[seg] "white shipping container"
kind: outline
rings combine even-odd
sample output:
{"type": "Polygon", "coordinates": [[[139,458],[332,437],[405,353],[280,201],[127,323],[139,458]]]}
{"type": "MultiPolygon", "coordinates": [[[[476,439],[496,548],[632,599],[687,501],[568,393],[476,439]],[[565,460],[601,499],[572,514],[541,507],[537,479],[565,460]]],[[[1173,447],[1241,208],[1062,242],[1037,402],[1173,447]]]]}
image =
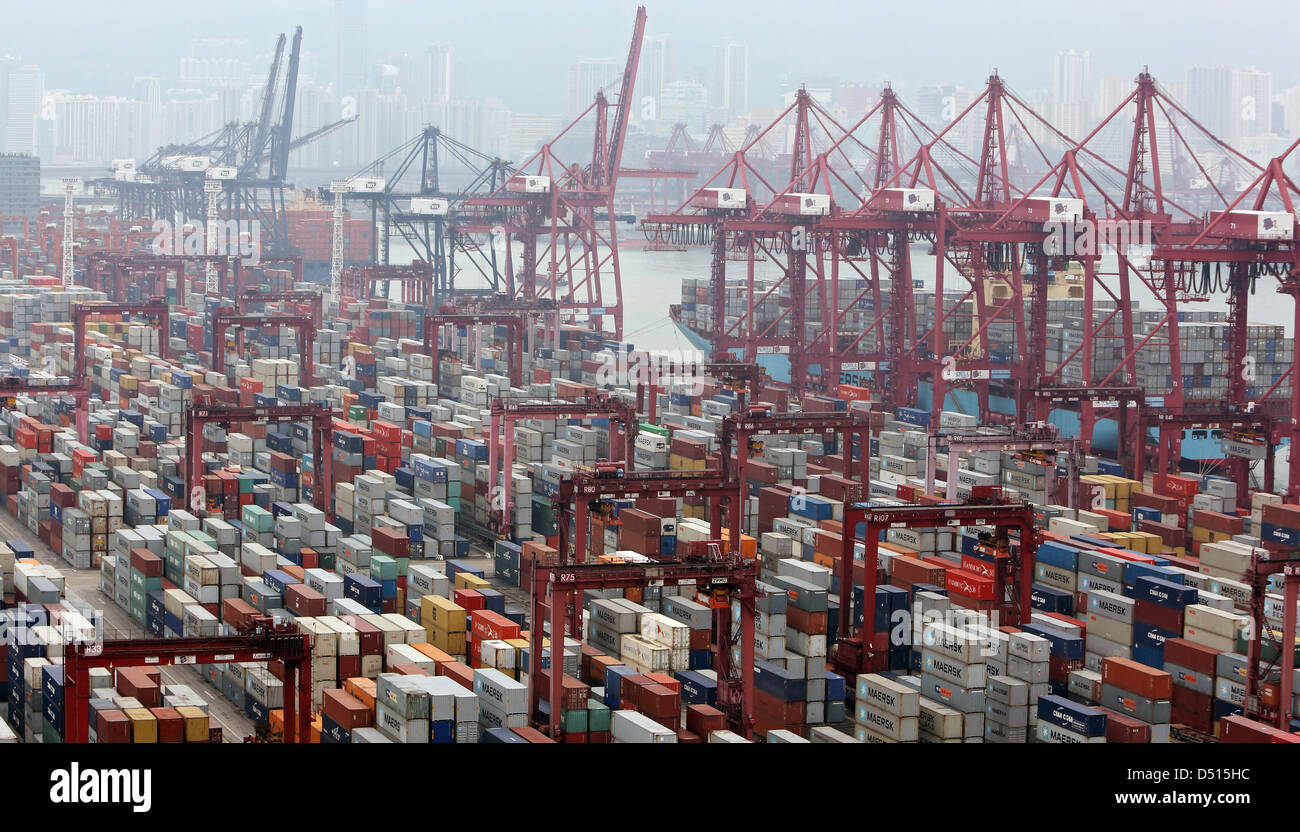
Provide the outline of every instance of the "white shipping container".
{"type": "Polygon", "coordinates": [[[626,710],[616,710],[611,715],[611,735],[617,742],[636,743],[675,743],[677,739],[675,732],[640,713],[626,710]]]}

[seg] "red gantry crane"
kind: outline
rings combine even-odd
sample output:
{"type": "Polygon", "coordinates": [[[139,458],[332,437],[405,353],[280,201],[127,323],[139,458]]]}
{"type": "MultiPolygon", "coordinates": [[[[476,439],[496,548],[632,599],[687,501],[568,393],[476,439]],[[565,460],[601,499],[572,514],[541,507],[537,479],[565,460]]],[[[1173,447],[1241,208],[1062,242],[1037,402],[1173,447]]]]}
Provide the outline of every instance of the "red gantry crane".
{"type": "Polygon", "coordinates": [[[518,168],[518,172],[487,196],[467,196],[452,224],[463,253],[495,271],[499,246],[504,246],[505,269],[510,295],[529,301],[549,297],[563,313],[575,321],[583,316],[597,330],[604,329],[605,318],[611,318],[614,338],[622,338],[623,310],[615,197],[638,67],[646,17],[645,7],[638,7],[630,46],[616,101],[611,103],[601,89],[592,104],[518,168]],[[559,144],[569,142],[589,127],[594,134],[590,161],[584,165],[565,161],[556,154],[559,144]],[[514,252],[513,241],[520,242],[521,254],[514,252]]]}
{"type": "Polygon", "coordinates": [[[282,662],[284,666],[284,743],[310,743],[312,679],[310,637],[289,623],[276,625],[270,618],[258,617],[243,634],[221,636],[172,638],[112,639],[98,643],[72,645],[66,650],[64,683],[65,743],[88,743],[89,702],[92,696],[89,671],[94,668],[217,664],[231,662],[282,662]]]}
{"type": "Polygon", "coordinates": [[[186,491],[190,498],[190,504],[197,511],[205,510],[207,503],[206,491],[199,480],[204,472],[202,460],[203,451],[202,432],[205,424],[216,424],[225,427],[241,422],[259,422],[304,421],[310,425],[313,453],[312,458],[315,483],[313,490],[313,504],[333,520],[332,501],[333,487],[330,449],[332,444],[333,420],[339,413],[320,405],[280,405],[257,407],[215,404],[197,399],[185,412],[185,461],[184,472],[186,491]]]}
{"type": "Polygon", "coordinates": [[[490,420],[488,481],[492,496],[490,514],[493,531],[509,536],[512,530],[509,520],[513,513],[511,470],[514,458],[514,429],[518,421],[529,419],[574,419],[603,418],[611,420],[610,455],[618,462],[629,463],[633,457],[633,448],[638,424],[635,406],[599,394],[580,402],[515,403],[497,399],[492,402],[490,420]],[[615,423],[621,424],[621,435],[615,436],[613,429],[615,423]]]}
{"type": "Polygon", "coordinates": [[[240,314],[228,307],[224,307],[212,316],[213,340],[213,371],[225,374],[225,337],[227,329],[232,326],[240,327],[236,348],[236,355],[243,353],[243,334],[247,329],[271,326],[291,327],[295,332],[305,386],[316,384],[312,353],[317,325],[308,315],[260,314],[240,314]]]}

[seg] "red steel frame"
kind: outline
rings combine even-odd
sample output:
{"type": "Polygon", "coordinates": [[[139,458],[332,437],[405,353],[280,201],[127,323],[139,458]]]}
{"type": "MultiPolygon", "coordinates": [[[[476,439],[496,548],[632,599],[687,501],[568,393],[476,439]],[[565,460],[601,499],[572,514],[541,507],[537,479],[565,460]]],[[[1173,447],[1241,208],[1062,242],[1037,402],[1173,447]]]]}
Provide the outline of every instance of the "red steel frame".
{"type": "Polygon", "coordinates": [[[878,551],[880,534],[891,528],[950,528],[958,526],[1019,529],[1019,549],[1012,551],[1011,576],[1001,575],[999,609],[1009,619],[1006,623],[1017,626],[1030,619],[1034,555],[1037,547],[1037,531],[1034,526],[1034,509],[1029,503],[994,505],[950,504],[877,507],[864,502],[844,506],[842,545],[838,566],[841,595],[837,641],[834,662],[838,672],[844,672],[851,676],[870,671],[874,649],[866,635],[872,622],[879,564],[878,551]],[[852,626],[856,530],[861,523],[865,528],[863,567],[863,633],[854,636],[852,626]]]}
{"type": "Polygon", "coordinates": [[[622,338],[623,316],[618,232],[614,201],[631,109],[646,18],[645,7],[638,7],[631,42],[616,104],[611,104],[601,90],[592,104],[518,168],[516,176],[487,196],[470,196],[461,203],[458,218],[451,223],[465,254],[486,264],[494,276],[498,270],[493,242],[505,239],[505,273],[511,295],[529,301],[546,297],[572,316],[587,314],[594,329],[603,330],[605,316],[613,319],[613,337],[622,338]],[[568,163],[555,155],[556,146],[573,140],[581,125],[595,122],[591,160],[586,166],[568,163]],[[550,189],[543,193],[517,193],[510,184],[523,176],[548,176],[550,189]],[[515,238],[522,244],[522,261],[516,264],[511,242],[515,238]],[[487,244],[477,242],[469,235],[489,235],[487,244]],[[607,273],[612,279],[611,287],[604,286],[607,273]]]}
{"type": "MultiPolygon", "coordinates": [[[[717,379],[726,386],[738,385],[737,394],[738,407],[742,409],[746,407],[747,397],[757,401],[761,391],[760,386],[766,376],[762,368],[755,364],[726,362],[708,362],[698,365],[687,365],[685,369],[717,379]]],[[[646,412],[648,421],[652,424],[657,423],[657,395],[663,388],[657,383],[657,379],[638,379],[636,386],[636,405],[638,412],[646,412]]]]}
{"type": "Polygon", "coordinates": [[[478,363],[478,346],[470,328],[486,325],[508,327],[508,372],[512,386],[520,386],[522,382],[522,365],[525,359],[527,327],[525,322],[528,313],[520,314],[463,312],[440,312],[424,317],[424,354],[436,357],[435,349],[440,329],[444,326],[466,327],[470,333],[470,349],[473,353],[472,360],[476,367],[478,363]]]}
{"type": "Polygon", "coordinates": [[[659,471],[625,472],[618,476],[603,476],[586,471],[578,471],[561,481],[558,495],[554,500],[559,519],[559,554],[565,563],[586,563],[588,522],[591,502],[644,497],[699,497],[709,499],[710,540],[722,540],[722,517],[739,511],[739,484],[717,471],[674,472],[659,471]]]}
{"type": "MultiPolygon", "coordinates": [[[[927,448],[925,482],[925,494],[934,493],[939,446],[947,446],[948,463],[946,481],[946,500],[957,500],[957,480],[955,474],[958,469],[957,454],[962,451],[996,450],[1001,451],[1048,451],[1065,456],[1067,472],[1066,479],[1067,508],[1079,507],[1079,465],[1081,457],[1081,442],[1076,438],[1062,438],[1055,427],[1047,425],[1039,427],[1028,426],[1016,428],[1010,433],[1003,435],[994,434],[930,433],[927,437],[927,448]]],[[[1055,464],[1046,466],[1046,492],[1055,500],[1055,464]]]]}
{"type": "Polygon", "coordinates": [[[731,539],[740,541],[743,508],[748,498],[748,484],[746,469],[751,439],[756,436],[783,434],[819,436],[829,433],[838,433],[844,461],[844,478],[854,480],[853,439],[858,439],[860,455],[861,479],[865,482],[870,452],[870,434],[883,426],[883,414],[857,412],[846,414],[822,413],[793,413],[762,415],[732,413],[724,420],[720,434],[722,469],[726,476],[738,481],[740,510],[729,517],[731,539]],[[731,452],[734,441],[737,456],[733,463],[731,452]]]}
{"type": "Polygon", "coordinates": [[[89,672],[92,668],[109,668],[206,664],[233,662],[283,662],[285,670],[284,687],[284,743],[310,743],[311,689],[310,637],[287,624],[274,627],[267,618],[255,619],[262,630],[233,636],[106,640],[101,644],[70,647],[65,654],[65,743],[84,743],[88,741],[89,700],[91,696],[89,672]]]}
{"type": "Polygon", "coordinates": [[[635,406],[602,396],[597,396],[585,402],[573,403],[560,402],[536,404],[517,404],[494,400],[491,407],[489,442],[489,467],[488,480],[491,498],[491,514],[494,530],[508,534],[511,530],[507,519],[513,510],[511,479],[510,473],[513,460],[515,423],[522,419],[568,419],[605,418],[623,425],[618,444],[618,454],[615,454],[615,437],[612,429],[610,437],[610,456],[627,464],[631,463],[638,422],[635,406]],[[503,459],[501,485],[497,486],[498,464],[503,459]],[[498,441],[504,441],[504,449],[498,453],[498,441]],[[495,494],[501,494],[500,501],[496,499],[495,494]]]}
{"type": "Polygon", "coordinates": [[[310,314],[313,327],[319,329],[323,316],[323,297],[320,292],[312,290],[262,291],[256,288],[244,289],[237,300],[239,314],[248,314],[248,305],[259,303],[290,303],[298,307],[306,305],[310,314]]]}
{"type": "MultiPolygon", "coordinates": [[[[531,589],[529,671],[529,720],[557,739],[561,734],[563,661],[563,648],[567,618],[580,617],[583,593],[587,589],[623,588],[652,585],[680,585],[731,588],[731,598],[740,604],[739,635],[740,667],[732,667],[733,625],[729,607],[714,609],[714,658],[718,679],[718,706],[726,711],[732,728],[749,739],[753,733],[753,691],[756,561],[745,562],[733,553],[711,562],[666,561],[653,564],[584,564],[534,568],[531,589]],[[551,704],[549,718],[544,722],[540,714],[543,624],[547,619],[548,605],[552,648],[548,700],[551,704]]],[[[566,634],[581,639],[582,631],[569,629],[566,634]]]]}
{"type": "Polygon", "coordinates": [[[85,379],[67,384],[35,386],[29,386],[27,380],[11,376],[0,379],[0,397],[24,395],[32,396],[53,395],[74,397],[76,402],[75,415],[75,423],[80,441],[84,443],[89,442],[88,429],[88,412],[89,390],[85,379]]]}
{"type": "MultiPolygon", "coordinates": [[[[1171,472],[1172,452],[1185,429],[1238,429],[1256,431],[1263,436],[1269,449],[1276,446],[1276,434],[1272,417],[1262,410],[1249,412],[1229,406],[1214,405],[1202,408],[1189,407],[1182,413],[1151,409],[1143,411],[1140,420],[1145,445],[1146,430],[1152,426],[1158,429],[1157,465],[1153,473],[1154,484],[1157,491],[1163,491],[1166,476],[1171,472]]],[[[1250,505],[1249,459],[1227,456],[1230,477],[1237,486],[1237,505],[1247,509],[1250,505]]],[[[1272,493],[1274,480],[1271,453],[1264,464],[1264,490],[1272,493]]],[[[1145,453],[1137,458],[1134,479],[1143,480],[1145,468],[1145,453]]]]}
{"type": "Polygon", "coordinates": [[[376,284],[383,284],[386,289],[391,281],[401,285],[400,303],[420,306],[427,309],[432,302],[434,277],[431,264],[420,261],[406,266],[371,265],[346,267],[340,277],[340,290],[342,298],[357,301],[364,301],[372,298],[372,287],[376,284]]]}
{"type": "Polygon", "coordinates": [[[202,429],[205,424],[213,423],[228,427],[235,422],[306,421],[311,423],[314,474],[313,505],[324,512],[329,520],[333,519],[331,498],[333,491],[332,464],[330,450],[332,446],[333,420],[338,413],[322,406],[304,405],[281,405],[266,407],[250,407],[204,403],[196,401],[185,412],[185,467],[184,474],[187,494],[192,496],[199,486],[198,479],[203,473],[202,458],[202,429]]]}
{"type": "Polygon", "coordinates": [[[88,382],[85,359],[86,341],[86,319],[92,316],[105,315],[125,315],[136,314],[153,318],[157,323],[159,331],[159,341],[160,357],[165,361],[171,358],[169,343],[169,306],[163,299],[156,298],[145,303],[91,302],[77,302],[72,305],[72,313],[74,333],[74,380],[79,380],[88,388],[88,382]]]}
{"type": "MultiPolygon", "coordinates": [[[[1251,618],[1253,638],[1248,639],[1248,656],[1244,713],[1251,719],[1270,722],[1283,731],[1291,732],[1293,680],[1295,666],[1294,639],[1297,623],[1297,604],[1300,597],[1300,561],[1292,559],[1269,560],[1256,555],[1246,578],[1252,587],[1251,618]],[[1265,622],[1264,604],[1268,578],[1272,575],[1282,575],[1284,583],[1283,598],[1283,622],[1280,642],[1271,638],[1272,632],[1265,622]],[[1275,667],[1280,667],[1280,677],[1278,681],[1278,706],[1271,715],[1261,700],[1262,685],[1275,667]],[[1280,656],[1271,663],[1264,662],[1261,655],[1262,642],[1267,632],[1280,656]]],[[[1296,557],[1293,550],[1289,557],[1296,557]]]]}
{"type": "Polygon", "coordinates": [[[226,330],[231,326],[241,327],[236,350],[238,355],[243,353],[243,333],[246,328],[268,326],[283,326],[293,328],[297,336],[297,345],[307,387],[316,383],[312,353],[317,325],[308,315],[260,314],[240,314],[227,307],[212,316],[213,340],[213,371],[225,375],[225,352],[224,345],[226,330]]]}

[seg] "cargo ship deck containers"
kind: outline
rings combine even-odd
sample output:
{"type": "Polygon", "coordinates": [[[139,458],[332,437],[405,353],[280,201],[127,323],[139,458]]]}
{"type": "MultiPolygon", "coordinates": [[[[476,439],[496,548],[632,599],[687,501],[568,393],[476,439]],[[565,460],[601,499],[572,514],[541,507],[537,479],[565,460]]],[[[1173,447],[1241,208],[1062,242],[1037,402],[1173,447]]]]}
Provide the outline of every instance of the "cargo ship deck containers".
{"type": "MultiPolygon", "coordinates": [[[[68,604],[55,564],[99,573],[99,590],[141,633],[163,638],[234,633],[261,614],[277,617],[312,635],[313,740],[321,742],[543,742],[524,711],[527,686],[562,672],[561,719],[564,742],[737,742],[718,704],[711,648],[714,598],[668,585],[587,593],[584,631],[543,649],[541,680],[531,680],[524,603],[535,569],[559,563],[552,500],[565,473],[610,456],[608,420],[522,420],[516,428],[509,537],[481,547],[498,483],[489,480],[486,408],[494,401],[572,401],[592,394],[610,353],[631,348],[575,327],[561,327],[557,347],[538,350],[523,387],[503,376],[505,332],[474,355],[423,355],[418,312],[387,302],[350,303],[321,329],[323,384],[304,389],[295,374],[297,345],[283,332],[251,334],[223,377],[208,370],[212,348],[207,323],[220,302],[192,292],[167,322],[173,361],[159,360],[141,324],[92,321],[86,344],[92,400],[86,441],[76,435],[68,399],[19,395],[0,421],[0,504],[27,532],[0,547],[6,612],[24,615],[35,604],[68,604]],[[305,422],[240,423],[203,429],[203,500],[193,502],[180,471],[184,409],[196,402],[262,405],[321,403],[338,409],[329,450],[333,482],[323,480],[305,422]]],[[[993,562],[974,528],[892,529],[879,542],[883,576],[869,605],[873,666],[852,683],[827,669],[842,604],[855,593],[837,579],[845,503],[907,504],[922,499],[928,411],[903,409],[888,415],[866,449],[839,448],[834,435],[767,435],[746,466],[751,488],[737,549],[759,563],[753,707],[756,739],[825,742],[1164,742],[1184,728],[1230,740],[1259,736],[1258,723],[1243,723],[1248,568],[1258,550],[1300,543],[1300,508],[1259,492],[1241,512],[1232,483],[1217,477],[1165,477],[1158,492],[1089,457],[1081,478],[1089,510],[1052,505],[1042,461],[1012,453],[963,452],[952,472],[941,455],[936,491],[952,477],[960,499],[989,484],[1034,503],[1045,538],[1033,566],[1033,618],[1007,633],[991,618],[993,562]],[[868,459],[862,481],[844,478],[846,453],[868,459]]],[[[175,741],[202,741],[196,691],[125,671],[97,681],[91,733],[100,741],[175,741]]],[[[653,497],[616,502],[591,520],[589,558],[612,563],[664,558],[709,537],[706,506],[694,497],[653,497]]],[[[702,392],[673,384],[659,394],[659,424],[639,426],[634,470],[701,471],[715,466],[721,420],[737,408],[735,392],[707,383],[702,392]]],[[[14,375],[38,366],[72,367],[69,300],[97,296],[39,282],[0,295],[0,337],[14,375]]],[[[58,741],[61,641],[32,626],[4,644],[6,720],[16,739],[58,741]]],[[[201,677],[250,720],[280,730],[284,692],[277,665],[200,666],[201,677]]],[[[804,411],[871,410],[868,390],[847,385],[840,396],[806,396],[804,411]]],[[[943,411],[937,428],[988,431],[962,412],[943,411]]],[[[1282,597],[1276,584],[1265,598],[1266,625],[1282,628],[1282,597]]],[[[792,408],[784,389],[768,386],[757,396],[779,412],[792,408]]],[[[268,269],[259,280],[287,286],[287,274],[268,269]]]]}

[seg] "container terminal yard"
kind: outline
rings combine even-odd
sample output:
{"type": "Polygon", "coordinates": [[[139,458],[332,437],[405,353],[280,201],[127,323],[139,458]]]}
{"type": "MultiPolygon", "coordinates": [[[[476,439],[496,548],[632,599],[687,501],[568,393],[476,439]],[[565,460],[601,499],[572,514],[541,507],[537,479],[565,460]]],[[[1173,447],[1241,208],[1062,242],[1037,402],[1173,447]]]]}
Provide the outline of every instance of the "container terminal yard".
{"type": "Polygon", "coordinates": [[[1297,630],[1300,539],[1300,386],[1293,382],[1300,314],[1297,186],[1287,173],[1300,136],[1264,165],[1236,152],[1140,65],[1109,114],[1067,136],[995,71],[943,130],[931,129],[892,87],[846,119],[803,88],[739,144],[695,147],[683,131],[643,159],[624,155],[648,18],[639,8],[618,78],[528,159],[503,161],[434,126],[315,193],[312,212],[290,207],[290,152],[345,126],[352,116],[305,133],[293,128],[303,28],[278,37],[255,119],[66,184],[33,220],[0,216],[0,575],[4,579],[0,743],[799,743],[1194,744],[1300,742],[1297,630]],[[698,253],[699,273],[655,292],[661,317],[696,349],[668,354],[642,348],[629,322],[640,316],[619,253],[698,253]],[[184,220],[160,247],[156,221],[184,220]],[[980,137],[975,155],[953,143],[958,134],[980,137]]]}

